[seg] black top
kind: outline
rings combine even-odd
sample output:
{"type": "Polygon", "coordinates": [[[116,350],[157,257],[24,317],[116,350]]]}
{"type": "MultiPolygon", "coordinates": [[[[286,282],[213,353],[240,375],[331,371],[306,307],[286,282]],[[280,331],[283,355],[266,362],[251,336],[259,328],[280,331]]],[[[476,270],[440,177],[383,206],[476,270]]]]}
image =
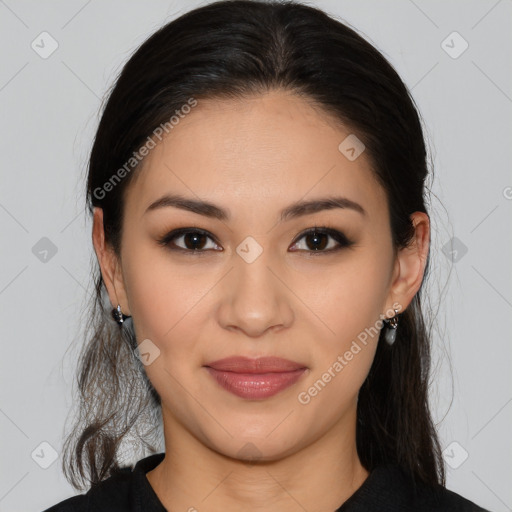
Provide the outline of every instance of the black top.
{"type": "MultiPolygon", "coordinates": [[[[390,464],[380,466],[371,471],[367,478],[355,493],[334,512],[408,512],[412,511],[417,512],[489,512],[450,490],[442,487],[435,489],[422,485],[415,487],[411,478],[397,465],[390,464]]],[[[85,494],[69,498],[44,511],[51,512],[167,512],[154,491],[146,477],[146,473],[153,469],[163,460],[165,453],[156,453],[138,461],[133,469],[129,467],[123,467],[114,475],[94,486],[85,494]]]]}

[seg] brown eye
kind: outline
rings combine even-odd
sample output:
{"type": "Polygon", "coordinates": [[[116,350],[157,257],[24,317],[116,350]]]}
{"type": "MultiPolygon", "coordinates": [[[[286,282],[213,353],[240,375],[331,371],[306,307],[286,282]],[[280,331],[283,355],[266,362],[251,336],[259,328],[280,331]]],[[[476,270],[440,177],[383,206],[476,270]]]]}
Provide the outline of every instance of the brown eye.
{"type": "Polygon", "coordinates": [[[313,250],[321,250],[325,249],[328,245],[329,241],[329,235],[323,233],[315,232],[311,232],[304,236],[308,249],[313,250]]]}
{"type": "Polygon", "coordinates": [[[218,245],[214,242],[212,237],[206,232],[198,229],[182,228],[171,232],[166,235],[160,240],[158,242],[172,250],[179,250],[187,252],[204,252],[207,250],[218,250],[218,245]],[[208,246],[208,241],[211,240],[210,246],[208,246]]]}
{"type": "Polygon", "coordinates": [[[186,249],[195,250],[199,249],[203,249],[206,243],[207,236],[202,233],[193,232],[189,232],[181,236],[186,249]]]}
{"type": "Polygon", "coordinates": [[[310,252],[327,253],[339,250],[352,244],[343,233],[333,229],[327,228],[314,228],[303,233],[297,240],[292,247],[300,246],[299,241],[303,239],[305,243],[302,244],[302,248],[293,250],[302,250],[310,252]]]}

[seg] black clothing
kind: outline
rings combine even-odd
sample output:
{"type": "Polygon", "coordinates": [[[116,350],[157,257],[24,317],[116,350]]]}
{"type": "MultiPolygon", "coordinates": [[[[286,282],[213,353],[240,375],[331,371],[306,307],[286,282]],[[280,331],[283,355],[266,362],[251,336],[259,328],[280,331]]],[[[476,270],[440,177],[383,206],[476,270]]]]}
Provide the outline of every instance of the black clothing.
{"type": "MultiPolygon", "coordinates": [[[[334,512],[435,512],[489,512],[450,490],[440,487],[436,490],[420,484],[415,493],[412,481],[398,465],[389,464],[375,468],[355,493],[334,512]]],[[[167,512],[146,477],[146,473],[153,469],[163,460],[165,453],[156,453],[138,461],[132,471],[131,467],[123,467],[114,475],[93,487],[85,494],[68,498],[43,512],[167,512]]]]}

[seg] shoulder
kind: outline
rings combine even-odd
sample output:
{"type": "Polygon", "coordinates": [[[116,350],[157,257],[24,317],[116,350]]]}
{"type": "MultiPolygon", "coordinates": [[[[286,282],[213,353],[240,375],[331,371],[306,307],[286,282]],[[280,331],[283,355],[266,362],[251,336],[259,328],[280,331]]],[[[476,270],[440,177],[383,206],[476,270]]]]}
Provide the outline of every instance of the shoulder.
{"type": "Polygon", "coordinates": [[[400,471],[403,490],[404,501],[410,509],[420,512],[489,512],[463,496],[440,485],[432,486],[416,481],[401,468],[395,467],[395,471],[400,471]]]}
{"type": "Polygon", "coordinates": [[[464,497],[446,488],[440,486],[435,489],[430,488],[420,489],[415,496],[415,500],[418,504],[418,510],[428,512],[432,511],[447,512],[490,512],[464,497]]]}
{"type": "Polygon", "coordinates": [[[462,496],[448,489],[441,487],[437,498],[434,498],[433,503],[437,505],[438,508],[432,510],[463,512],[490,512],[462,496]]]}
{"type": "Polygon", "coordinates": [[[64,500],[43,511],[44,512],[89,512],[93,510],[96,512],[115,512],[128,511],[130,506],[129,499],[130,490],[131,468],[126,467],[119,469],[116,473],[105,480],[91,487],[88,492],[64,500]]]}
{"type": "Polygon", "coordinates": [[[489,512],[466,498],[440,485],[432,486],[417,480],[402,467],[395,464],[384,464],[373,469],[367,479],[354,495],[340,508],[338,512],[358,512],[376,510],[390,512],[408,512],[413,510],[417,512],[489,512]]]}
{"type": "Polygon", "coordinates": [[[68,498],[42,512],[126,512],[145,510],[151,510],[160,511],[165,510],[154,493],[145,475],[149,471],[155,468],[163,459],[166,453],[155,453],[138,461],[135,465],[118,468],[110,477],[92,486],[87,493],[68,498]]]}

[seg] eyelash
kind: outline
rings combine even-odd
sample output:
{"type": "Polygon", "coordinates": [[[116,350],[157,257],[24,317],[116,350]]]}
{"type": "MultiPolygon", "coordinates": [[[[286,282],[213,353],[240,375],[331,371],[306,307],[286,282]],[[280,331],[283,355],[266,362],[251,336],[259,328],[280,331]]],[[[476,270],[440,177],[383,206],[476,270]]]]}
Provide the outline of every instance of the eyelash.
{"type": "MultiPolygon", "coordinates": [[[[295,245],[308,235],[315,234],[321,234],[329,236],[339,243],[337,247],[325,250],[306,250],[300,249],[292,252],[306,252],[313,256],[317,256],[321,254],[331,254],[344,248],[348,248],[355,243],[348,239],[345,234],[333,228],[327,226],[319,227],[315,227],[302,232],[291,245],[295,245]]],[[[207,231],[197,228],[180,228],[170,232],[158,240],[159,244],[166,247],[170,250],[174,251],[178,251],[196,256],[204,255],[206,251],[212,250],[210,249],[185,249],[181,247],[170,247],[170,242],[181,236],[192,233],[205,235],[212,240],[215,244],[220,245],[207,231]]]]}

